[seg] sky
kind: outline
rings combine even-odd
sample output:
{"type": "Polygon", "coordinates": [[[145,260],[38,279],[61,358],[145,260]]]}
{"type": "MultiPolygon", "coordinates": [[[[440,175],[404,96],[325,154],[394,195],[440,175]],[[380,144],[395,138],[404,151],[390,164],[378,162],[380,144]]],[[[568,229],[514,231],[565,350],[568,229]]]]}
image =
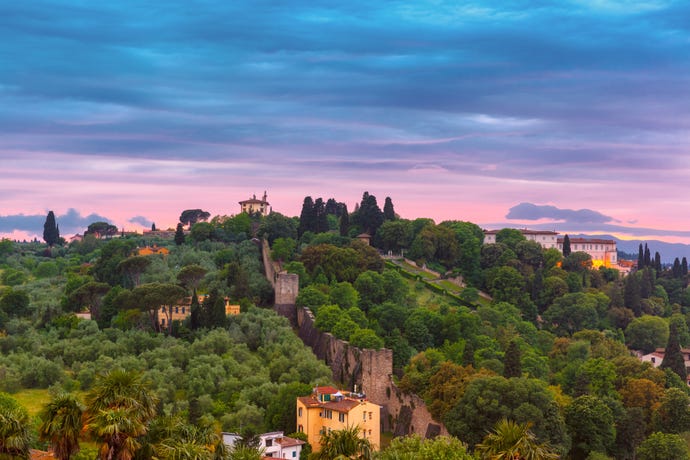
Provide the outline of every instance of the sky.
{"type": "Polygon", "coordinates": [[[128,230],[174,226],[182,209],[201,208],[216,216],[237,214],[239,201],[266,192],[273,211],[298,216],[304,196],[335,198],[353,209],[365,190],[377,197],[380,205],[390,196],[400,217],[472,221],[486,228],[514,227],[612,234],[625,238],[653,238],[690,244],[690,214],[686,211],[690,188],[690,1],[554,1],[520,0],[482,1],[203,0],[127,1],[32,0],[0,3],[0,235],[17,237],[40,235],[47,211],[55,211],[63,237],[82,231],[91,221],[106,220],[128,230]]]}

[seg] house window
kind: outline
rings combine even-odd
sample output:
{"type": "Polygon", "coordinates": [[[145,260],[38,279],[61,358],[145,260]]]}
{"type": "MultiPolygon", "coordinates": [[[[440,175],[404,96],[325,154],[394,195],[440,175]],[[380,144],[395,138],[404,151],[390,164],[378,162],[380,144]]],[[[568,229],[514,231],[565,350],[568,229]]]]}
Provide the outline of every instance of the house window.
{"type": "Polygon", "coordinates": [[[166,309],[165,311],[165,306],[161,307],[161,312],[164,313],[165,313],[166,309]]]}
{"type": "Polygon", "coordinates": [[[292,457],[295,458],[296,456],[296,451],[293,451],[292,453],[292,457]]]}
{"type": "Polygon", "coordinates": [[[161,325],[164,326],[165,326],[165,318],[161,319],[161,325]]]}
{"type": "Polygon", "coordinates": [[[655,363],[656,362],[655,357],[652,357],[651,360],[652,363],[655,363]]]}
{"type": "Polygon", "coordinates": [[[302,407],[298,408],[298,416],[301,417],[302,415],[302,408],[300,408],[302,407]]]}
{"type": "Polygon", "coordinates": [[[179,313],[179,307],[176,306],[175,308],[175,312],[176,314],[179,313]]]}
{"type": "Polygon", "coordinates": [[[298,425],[298,432],[302,432],[304,431],[303,429],[303,425],[298,425]]]}
{"type": "Polygon", "coordinates": [[[345,414],[343,413],[339,413],[339,422],[345,422],[345,414]]]}
{"type": "Polygon", "coordinates": [[[366,421],[366,412],[363,412],[363,420],[366,421]]]}
{"type": "Polygon", "coordinates": [[[271,447],[272,445],[272,441],[271,439],[267,439],[266,442],[266,447],[271,447]]]}
{"type": "Polygon", "coordinates": [[[370,412],[368,413],[369,417],[369,420],[372,420],[372,412],[370,412]]]}
{"type": "Polygon", "coordinates": [[[182,314],[185,314],[185,307],[182,307],[182,314]]]}

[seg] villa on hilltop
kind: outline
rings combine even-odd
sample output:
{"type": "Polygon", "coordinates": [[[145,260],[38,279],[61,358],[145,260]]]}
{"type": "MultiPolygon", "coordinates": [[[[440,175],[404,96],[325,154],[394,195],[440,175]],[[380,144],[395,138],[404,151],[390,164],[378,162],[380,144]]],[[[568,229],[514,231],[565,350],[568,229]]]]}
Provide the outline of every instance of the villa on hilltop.
{"type": "MultiPolygon", "coordinates": [[[[617,246],[615,240],[595,238],[570,238],[570,246],[572,252],[584,252],[590,255],[592,259],[592,265],[596,268],[601,267],[612,268],[626,272],[630,270],[629,266],[621,266],[618,261],[617,256],[617,246]]],[[[554,231],[545,231],[522,229],[518,229],[527,240],[536,242],[541,245],[544,249],[558,249],[562,254],[564,237],[558,237],[559,233],[554,231]]],[[[496,236],[499,230],[484,230],[485,237],[484,244],[492,244],[496,243],[496,236]]]]}
{"type": "MultiPolygon", "coordinates": [[[[544,249],[557,248],[557,237],[558,233],[554,231],[539,231],[524,229],[519,230],[526,239],[530,241],[534,241],[540,244],[544,249]]],[[[484,244],[492,244],[496,243],[496,235],[500,230],[485,230],[484,233],[485,237],[484,240],[484,244]]]]}
{"type": "Polygon", "coordinates": [[[267,194],[264,190],[264,194],[261,200],[257,199],[255,195],[250,199],[239,202],[241,208],[241,212],[249,214],[253,214],[258,213],[264,216],[268,215],[269,211],[269,204],[267,201],[267,194]]]}

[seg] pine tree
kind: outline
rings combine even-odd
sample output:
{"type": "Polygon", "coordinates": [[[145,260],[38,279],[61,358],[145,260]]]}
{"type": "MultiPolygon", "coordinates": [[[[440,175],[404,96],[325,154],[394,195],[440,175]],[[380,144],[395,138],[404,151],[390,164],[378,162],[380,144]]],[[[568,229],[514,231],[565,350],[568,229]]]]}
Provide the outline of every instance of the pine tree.
{"type": "Polygon", "coordinates": [[[504,357],[504,378],[518,377],[522,377],[521,362],[521,354],[517,342],[513,339],[506,350],[504,357]]]}
{"type": "Polygon", "coordinates": [[[43,238],[46,243],[51,247],[55,245],[59,240],[60,236],[59,234],[59,230],[56,224],[55,216],[53,211],[49,211],[44,224],[43,238]]]}
{"type": "Polygon", "coordinates": [[[174,239],[175,244],[179,246],[183,244],[185,240],[185,237],[183,229],[183,224],[178,222],[175,234],[174,239]]]}
{"type": "Polygon", "coordinates": [[[569,237],[567,233],[564,237],[563,242],[563,248],[562,252],[564,257],[568,257],[571,253],[571,245],[569,237]]]}
{"type": "Polygon", "coordinates": [[[390,197],[386,197],[383,210],[384,218],[385,221],[391,221],[396,219],[394,208],[392,201],[390,197]]]}
{"type": "Polygon", "coordinates": [[[681,350],[678,331],[676,323],[671,323],[668,342],[665,351],[664,357],[662,362],[660,368],[664,369],[669,368],[680,377],[683,382],[687,382],[687,371],[686,371],[684,358],[681,350]]]}

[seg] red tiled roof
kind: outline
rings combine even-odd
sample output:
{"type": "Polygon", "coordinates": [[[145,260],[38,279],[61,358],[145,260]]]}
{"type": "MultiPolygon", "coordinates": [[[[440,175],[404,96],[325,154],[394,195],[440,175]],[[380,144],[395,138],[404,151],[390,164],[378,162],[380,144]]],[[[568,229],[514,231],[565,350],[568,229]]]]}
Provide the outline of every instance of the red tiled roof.
{"type": "Polygon", "coordinates": [[[291,447],[305,444],[305,441],[300,440],[298,439],[287,437],[281,437],[283,438],[276,439],[275,442],[283,447],[291,447]]]}
{"type": "Polygon", "coordinates": [[[333,410],[344,413],[348,412],[353,408],[360,404],[358,401],[351,399],[344,399],[341,401],[326,401],[322,402],[315,399],[311,397],[299,397],[298,400],[302,402],[306,407],[318,407],[333,410]]]}
{"type": "MultiPolygon", "coordinates": [[[[573,244],[617,244],[614,240],[605,239],[591,238],[593,239],[585,238],[570,238],[570,243],[573,244]]],[[[558,243],[563,243],[564,238],[558,237],[558,243]]]]}
{"type": "Polygon", "coordinates": [[[320,394],[334,394],[338,392],[339,390],[331,386],[322,386],[320,387],[316,387],[314,388],[314,392],[320,394]]]}
{"type": "MultiPolygon", "coordinates": [[[[514,230],[518,230],[524,235],[558,235],[558,232],[552,231],[542,231],[536,230],[520,229],[516,229],[514,230]]],[[[500,230],[485,230],[484,233],[485,235],[489,234],[493,235],[497,234],[500,230]]]]}

